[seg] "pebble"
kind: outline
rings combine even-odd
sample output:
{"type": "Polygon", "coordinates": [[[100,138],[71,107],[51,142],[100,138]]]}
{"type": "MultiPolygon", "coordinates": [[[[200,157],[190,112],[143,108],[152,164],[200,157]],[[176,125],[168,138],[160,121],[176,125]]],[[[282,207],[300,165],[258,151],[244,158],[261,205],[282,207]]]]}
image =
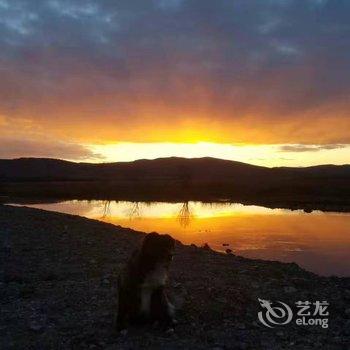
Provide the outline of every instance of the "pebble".
{"type": "Polygon", "coordinates": [[[248,344],[247,344],[243,342],[240,342],[237,344],[238,348],[239,349],[240,349],[244,350],[248,348],[248,344]]]}
{"type": "Polygon", "coordinates": [[[246,327],[244,323],[238,323],[236,327],[238,328],[236,329],[245,330],[246,328],[246,327]]]}
{"type": "Polygon", "coordinates": [[[297,292],[297,289],[295,287],[291,286],[286,286],[285,288],[284,286],[284,291],[287,293],[293,293],[297,292]]]}
{"type": "Polygon", "coordinates": [[[37,332],[43,329],[43,325],[35,321],[32,321],[29,326],[29,328],[33,331],[37,332]]]}
{"type": "Polygon", "coordinates": [[[166,334],[171,335],[173,335],[175,331],[174,332],[174,328],[169,328],[168,330],[167,328],[166,334]]]}
{"type": "Polygon", "coordinates": [[[120,335],[122,336],[126,336],[128,332],[128,330],[126,329],[124,329],[120,331],[120,335]]]}
{"type": "Polygon", "coordinates": [[[208,243],[206,243],[201,247],[206,250],[211,250],[211,248],[208,243]]]}

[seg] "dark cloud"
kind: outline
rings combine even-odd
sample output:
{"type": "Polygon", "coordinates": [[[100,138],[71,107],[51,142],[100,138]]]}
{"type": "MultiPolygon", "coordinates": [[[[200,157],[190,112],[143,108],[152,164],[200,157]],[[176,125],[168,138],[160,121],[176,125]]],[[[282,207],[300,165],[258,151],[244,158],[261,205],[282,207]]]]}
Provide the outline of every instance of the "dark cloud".
{"type": "MultiPolygon", "coordinates": [[[[10,118],[29,118],[46,127],[50,122],[67,128],[98,124],[110,129],[110,124],[134,129],[145,123],[156,121],[173,126],[187,118],[200,121],[205,117],[221,123],[243,123],[246,128],[269,130],[271,124],[289,125],[287,134],[296,140],[305,127],[319,118],[345,119],[349,117],[350,67],[350,2],[343,0],[235,0],[118,0],[0,0],[0,112],[10,118]]],[[[335,130],[330,137],[349,140],[350,136],[340,124],[331,126],[335,130]]],[[[300,138],[310,142],[319,142],[314,134],[300,138]]]]}
{"type": "Polygon", "coordinates": [[[347,147],[347,145],[343,144],[333,144],[317,145],[313,145],[297,144],[295,145],[286,145],[280,146],[279,150],[283,152],[316,152],[324,150],[332,150],[339,149],[347,147]]]}
{"type": "Polygon", "coordinates": [[[0,139],[0,158],[5,158],[34,157],[57,158],[62,159],[79,161],[90,160],[103,160],[103,157],[99,154],[93,152],[83,146],[71,143],[67,143],[50,140],[41,141],[33,140],[21,140],[4,138],[6,139],[0,139]]]}

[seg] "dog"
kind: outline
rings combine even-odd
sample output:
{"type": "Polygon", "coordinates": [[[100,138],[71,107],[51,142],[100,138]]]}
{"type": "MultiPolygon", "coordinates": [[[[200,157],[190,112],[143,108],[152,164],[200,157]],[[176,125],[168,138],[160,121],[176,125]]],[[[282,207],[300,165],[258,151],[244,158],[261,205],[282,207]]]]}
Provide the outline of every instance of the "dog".
{"type": "Polygon", "coordinates": [[[163,235],[153,232],[145,236],[140,249],[134,252],[118,279],[118,307],[116,321],[116,329],[120,331],[127,328],[131,324],[143,323],[153,321],[157,321],[165,325],[171,325],[175,322],[174,318],[175,308],[169,300],[166,291],[170,264],[172,260],[175,246],[175,241],[170,235],[163,235]]]}

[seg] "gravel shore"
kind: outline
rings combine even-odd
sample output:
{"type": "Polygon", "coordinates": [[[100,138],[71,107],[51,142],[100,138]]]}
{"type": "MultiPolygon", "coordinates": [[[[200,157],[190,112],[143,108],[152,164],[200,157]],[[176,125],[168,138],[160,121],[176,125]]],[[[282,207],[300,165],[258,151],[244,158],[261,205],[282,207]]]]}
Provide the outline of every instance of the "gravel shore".
{"type": "Polygon", "coordinates": [[[125,335],[116,335],[112,330],[116,301],[116,282],[119,271],[145,234],[106,223],[75,216],[22,207],[0,205],[0,300],[1,306],[0,329],[0,349],[234,349],[348,349],[350,342],[350,278],[320,277],[293,264],[248,259],[230,254],[222,254],[206,249],[178,244],[170,275],[170,291],[179,309],[177,317],[178,323],[174,329],[163,330],[155,325],[129,329],[125,335]],[[258,320],[258,312],[263,311],[257,298],[275,301],[282,301],[291,306],[296,313],[295,302],[300,301],[327,301],[329,305],[328,328],[315,325],[297,325],[294,316],[291,322],[271,328],[265,326],[258,320]]]}

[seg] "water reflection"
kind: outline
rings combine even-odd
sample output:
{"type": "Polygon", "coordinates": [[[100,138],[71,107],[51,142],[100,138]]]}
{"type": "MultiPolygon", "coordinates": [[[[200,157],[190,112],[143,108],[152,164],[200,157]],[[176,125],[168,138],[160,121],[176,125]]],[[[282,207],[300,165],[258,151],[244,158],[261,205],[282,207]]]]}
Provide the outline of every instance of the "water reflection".
{"type": "Polygon", "coordinates": [[[189,202],[187,201],[188,202],[184,202],[179,211],[178,218],[179,224],[180,222],[181,227],[185,228],[189,226],[193,217],[193,215],[190,210],[189,202]]]}
{"type": "Polygon", "coordinates": [[[49,204],[35,204],[29,206],[50,210],[75,214],[105,221],[146,232],[157,231],[163,233],[168,233],[186,244],[194,243],[200,245],[207,242],[210,246],[217,250],[225,250],[228,246],[235,253],[246,257],[295,262],[311,271],[324,274],[350,275],[350,267],[348,263],[350,252],[350,215],[346,213],[329,213],[315,212],[308,214],[301,211],[293,211],[281,209],[271,209],[262,207],[228,203],[209,203],[195,202],[173,203],[147,202],[83,201],[75,200],[49,204]]]}
{"type": "Polygon", "coordinates": [[[141,212],[140,203],[138,202],[131,202],[130,207],[131,208],[127,210],[127,215],[129,218],[130,219],[136,219],[141,217],[141,212]]]}
{"type": "Polygon", "coordinates": [[[110,216],[111,215],[110,206],[111,201],[106,200],[108,201],[103,201],[103,215],[102,213],[101,219],[103,219],[110,216]]]}

